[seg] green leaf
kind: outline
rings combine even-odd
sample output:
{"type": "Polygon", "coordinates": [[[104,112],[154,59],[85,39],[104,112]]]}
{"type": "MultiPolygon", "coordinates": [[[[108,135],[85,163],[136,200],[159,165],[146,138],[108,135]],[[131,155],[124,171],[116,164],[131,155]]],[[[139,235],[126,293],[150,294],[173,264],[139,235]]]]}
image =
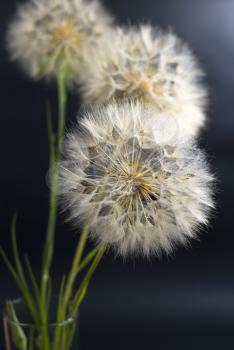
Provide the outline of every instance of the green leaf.
{"type": "Polygon", "coordinates": [[[11,229],[11,235],[13,252],[16,268],[18,275],[25,286],[27,286],[27,284],[21,262],[18,249],[16,238],[16,228],[17,214],[16,212],[13,216],[12,220],[11,229]]]}
{"type": "Polygon", "coordinates": [[[47,314],[48,316],[50,309],[51,300],[52,294],[52,282],[51,278],[49,278],[47,292],[45,307],[45,311],[47,314]]]}
{"type": "Polygon", "coordinates": [[[29,336],[29,344],[28,346],[29,350],[34,350],[35,334],[36,328],[34,327],[30,327],[29,336]]]}
{"type": "Polygon", "coordinates": [[[4,262],[6,266],[12,275],[17,284],[20,289],[22,288],[22,285],[20,279],[17,274],[17,272],[13,265],[11,263],[2,247],[0,247],[0,255],[1,255],[4,262]]]}
{"type": "Polygon", "coordinates": [[[37,281],[36,282],[36,278],[34,272],[33,272],[31,264],[29,259],[27,255],[25,255],[25,260],[26,264],[29,274],[32,284],[37,301],[37,302],[40,307],[40,293],[37,281]]]}
{"type": "Polygon", "coordinates": [[[72,264],[67,280],[67,281],[64,294],[64,318],[66,314],[66,309],[71,296],[73,291],[73,286],[76,278],[79,271],[80,263],[82,256],[88,237],[89,229],[88,225],[85,225],[80,237],[76,250],[72,264]]]}
{"type": "Polygon", "coordinates": [[[64,275],[62,278],[61,284],[60,287],[58,302],[57,313],[57,322],[59,322],[63,321],[63,304],[64,292],[66,280],[66,276],[64,275]]]}
{"type": "MultiPolygon", "coordinates": [[[[17,214],[16,212],[13,216],[12,220],[11,229],[11,234],[13,253],[15,262],[17,277],[20,283],[18,283],[19,286],[24,297],[35,320],[39,320],[38,319],[37,309],[35,307],[33,299],[31,295],[29,287],[26,280],[23,268],[21,262],[19,254],[17,242],[16,237],[16,228],[17,214]]],[[[8,266],[10,267],[10,265],[8,262],[8,266]]],[[[11,267],[12,273],[13,271],[11,267]]]]}
{"type": "Polygon", "coordinates": [[[24,332],[22,327],[19,323],[19,321],[16,314],[13,303],[11,301],[7,301],[6,304],[6,311],[9,321],[10,319],[9,323],[12,339],[13,343],[16,347],[17,349],[22,350],[27,350],[27,338],[24,332]]]}
{"type": "MultiPolygon", "coordinates": [[[[63,317],[63,301],[64,289],[66,281],[66,276],[64,275],[61,282],[58,300],[57,309],[57,323],[61,322],[64,320],[63,317]]],[[[60,344],[61,347],[61,339],[63,328],[64,327],[57,326],[54,333],[53,348],[56,349],[57,349],[60,344]]]]}
{"type": "Polygon", "coordinates": [[[107,248],[107,244],[103,244],[105,245],[100,246],[98,250],[97,254],[86,274],[80,286],[80,287],[75,295],[72,302],[70,306],[70,314],[71,316],[77,313],[79,305],[80,305],[84,298],[86,294],[88,286],[92,277],[102,258],[107,248]]]}
{"type": "Polygon", "coordinates": [[[90,251],[81,262],[80,264],[77,272],[80,273],[91,261],[97,253],[99,249],[99,247],[96,247],[90,251]]]}
{"type": "Polygon", "coordinates": [[[37,310],[35,307],[34,302],[27,284],[25,280],[23,270],[20,262],[19,257],[18,249],[15,236],[16,234],[16,213],[13,217],[12,222],[12,242],[14,254],[14,257],[17,262],[18,266],[14,267],[12,263],[11,263],[2,247],[0,247],[0,254],[2,257],[7,267],[12,275],[18,286],[25,300],[34,319],[37,324],[39,321],[37,310]]]}

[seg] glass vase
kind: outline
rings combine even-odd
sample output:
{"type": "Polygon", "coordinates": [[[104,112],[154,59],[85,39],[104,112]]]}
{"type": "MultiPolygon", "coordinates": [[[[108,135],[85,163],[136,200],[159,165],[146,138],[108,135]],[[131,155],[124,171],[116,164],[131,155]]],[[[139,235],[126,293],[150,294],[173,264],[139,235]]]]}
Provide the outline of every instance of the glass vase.
{"type": "Polygon", "coordinates": [[[76,316],[71,317],[60,322],[56,322],[57,309],[56,311],[57,299],[52,297],[52,299],[49,316],[49,320],[47,325],[43,326],[32,321],[32,318],[26,303],[20,298],[11,301],[12,305],[13,305],[15,314],[13,316],[9,316],[9,312],[4,311],[3,322],[4,328],[5,350],[78,350],[78,317],[76,316]]]}

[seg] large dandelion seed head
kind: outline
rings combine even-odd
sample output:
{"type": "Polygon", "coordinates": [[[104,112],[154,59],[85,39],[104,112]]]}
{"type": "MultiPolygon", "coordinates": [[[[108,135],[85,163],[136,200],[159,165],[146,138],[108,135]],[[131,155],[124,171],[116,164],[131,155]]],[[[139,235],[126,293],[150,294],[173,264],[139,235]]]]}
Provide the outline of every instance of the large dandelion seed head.
{"type": "Polygon", "coordinates": [[[83,60],[87,52],[89,45],[95,45],[98,40],[113,20],[111,18],[98,1],[94,0],[31,0],[18,8],[17,16],[10,24],[7,35],[8,46],[13,59],[19,60],[25,71],[34,78],[57,75],[59,69],[66,69],[67,80],[72,80],[77,69],[79,69],[79,62],[83,60]]]}
{"type": "Polygon", "coordinates": [[[106,100],[117,99],[128,97],[139,99],[156,106],[175,116],[181,126],[188,134],[196,135],[203,124],[205,120],[204,108],[206,105],[206,99],[207,95],[206,90],[201,83],[201,78],[203,74],[195,58],[187,46],[174,34],[170,31],[164,32],[159,29],[155,29],[148,25],[142,25],[139,27],[122,28],[118,27],[107,33],[94,52],[86,57],[85,68],[80,70],[79,79],[82,82],[80,86],[84,99],[87,103],[94,102],[100,103],[106,100]]]}
{"type": "Polygon", "coordinates": [[[189,238],[196,237],[196,230],[203,224],[207,224],[208,212],[213,205],[211,193],[211,187],[212,177],[209,173],[203,155],[197,150],[195,146],[184,141],[180,134],[174,118],[165,115],[135,102],[126,102],[122,104],[110,104],[86,113],[76,129],[69,133],[65,143],[64,160],[58,166],[59,190],[64,210],[68,210],[69,218],[77,225],[81,222],[89,222],[92,238],[98,243],[106,242],[120,254],[124,256],[132,253],[139,253],[145,255],[158,254],[162,251],[170,252],[173,247],[179,243],[185,244],[189,238]]]}

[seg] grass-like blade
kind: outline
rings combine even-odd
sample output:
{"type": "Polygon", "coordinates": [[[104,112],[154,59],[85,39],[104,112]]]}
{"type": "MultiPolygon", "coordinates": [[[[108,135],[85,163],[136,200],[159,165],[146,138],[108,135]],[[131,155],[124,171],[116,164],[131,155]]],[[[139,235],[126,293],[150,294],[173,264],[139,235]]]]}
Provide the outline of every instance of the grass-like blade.
{"type": "Polygon", "coordinates": [[[108,245],[104,244],[99,249],[96,256],[93,261],[84,278],[81,283],[80,287],[75,295],[75,296],[70,306],[70,315],[73,315],[77,313],[79,306],[83,300],[86,294],[88,286],[93,275],[103,256],[106,250],[107,246],[108,245]]]}
{"type": "Polygon", "coordinates": [[[99,247],[96,247],[90,251],[83,259],[80,264],[77,272],[79,273],[86,268],[86,267],[91,261],[95,256],[97,253],[99,249],[99,247]]]}
{"type": "Polygon", "coordinates": [[[13,303],[11,301],[7,301],[6,304],[6,313],[9,320],[9,324],[11,335],[12,340],[17,349],[22,350],[27,350],[27,338],[21,325],[20,324],[15,311],[13,303]]]}
{"type": "Polygon", "coordinates": [[[80,237],[76,250],[72,264],[67,280],[66,286],[65,287],[63,304],[64,306],[64,315],[62,316],[66,317],[67,306],[72,295],[74,283],[78,273],[82,256],[88,237],[89,229],[88,225],[85,225],[80,237]]]}
{"type": "Polygon", "coordinates": [[[40,306],[40,293],[37,281],[36,280],[35,274],[34,273],[28,256],[26,254],[25,257],[25,261],[29,274],[31,280],[35,295],[37,300],[38,306],[40,306]]]}
{"type": "Polygon", "coordinates": [[[11,229],[11,235],[13,252],[15,263],[16,268],[18,275],[21,280],[22,284],[23,284],[28,288],[24,272],[21,262],[19,254],[17,242],[16,237],[16,226],[17,216],[16,212],[13,216],[12,220],[11,229]]]}

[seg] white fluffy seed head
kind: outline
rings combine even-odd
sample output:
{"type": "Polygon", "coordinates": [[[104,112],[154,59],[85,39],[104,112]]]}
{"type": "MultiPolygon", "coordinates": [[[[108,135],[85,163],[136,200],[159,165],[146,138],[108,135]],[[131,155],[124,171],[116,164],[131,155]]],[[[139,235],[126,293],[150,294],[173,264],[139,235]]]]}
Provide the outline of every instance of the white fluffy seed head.
{"type": "Polygon", "coordinates": [[[32,0],[18,7],[17,14],[9,26],[7,34],[7,44],[12,57],[20,62],[26,72],[33,78],[40,78],[46,76],[55,76],[61,67],[66,70],[66,76],[68,81],[73,79],[77,69],[79,70],[79,62],[83,60],[87,52],[88,47],[95,44],[111,23],[112,19],[97,0],[32,0]]]}
{"type": "Polygon", "coordinates": [[[75,226],[82,222],[88,222],[91,230],[91,237],[98,243],[106,242],[115,249],[118,254],[125,256],[132,253],[137,253],[145,255],[158,254],[162,251],[170,252],[177,244],[185,244],[189,238],[194,238],[198,229],[202,224],[207,224],[209,211],[213,206],[211,183],[213,179],[208,170],[203,154],[193,145],[184,140],[178,129],[177,123],[174,118],[154,109],[142,105],[138,102],[125,102],[121,104],[111,104],[91,110],[84,115],[77,127],[67,135],[64,150],[64,160],[58,164],[59,191],[63,208],[69,213],[69,218],[73,221],[75,226]]]}
{"type": "Polygon", "coordinates": [[[205,122],[205,111],[207,96],[207,92],[201,81],[203,74],[195,58],[186,44],[170,31],[164,32],[149,25],[141,25],[140,27],[116,28],[106,34],[95,50],[88,55],[84,64],[84,68],[80,70],[78,77],[81,82],[80,89],[86,103],[96,102],[101,103],[106,100],[117,99],[124,97],[139,98],[158,107],[174,116],[188,135],[196,135],[205,122]]]}

